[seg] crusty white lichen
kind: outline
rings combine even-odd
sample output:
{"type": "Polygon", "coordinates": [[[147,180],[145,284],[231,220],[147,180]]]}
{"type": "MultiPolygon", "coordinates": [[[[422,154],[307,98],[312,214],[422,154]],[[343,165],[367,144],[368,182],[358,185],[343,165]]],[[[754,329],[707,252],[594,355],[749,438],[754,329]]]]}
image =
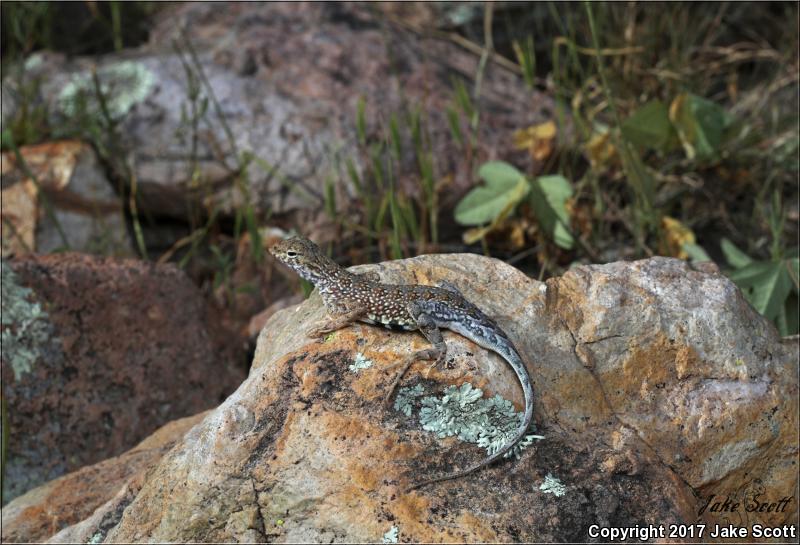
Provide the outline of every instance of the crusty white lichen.
{"type": "MultiPolygon", "coordinates": [[[[523,419],[523,413],[517,413],[511,403],[498,395],[487,399],[483,399],[483,391],[467,382],[460,386],[450,386],[445,389],[442,397],[429,396],[422,398],[420,403],[419,420],[424,430],[435,433],[441,438],[456,436],[463,441],[473,443],[486,449],[489,456],[498,451],[514,437],[523,419]]],[[[542,439],[542,436],[530,434],[525,437],[504,456],[517,456],[536,439],[542,439]]],[[[416,400],[405,398],[401,404],[395,403],[395,408],[410,416],[411,411],[410,404],[416,400]]]]}
{"type": "Polygon", "coordinates": [[[399,530],[397,526],[392,526],[383,536],[382,543],[389,544],[398,543],[399,535],[399,530]]]}
{"type": "Polygon", "coordinates": [[[31,372],[35,363],[40,356],[42,350],[53,333],[53,329],[39,303],[34,300],[33,290],[20,285],[14,272],[4,260],[0,260],[0,298],[2,331],[0,335],[2,359],[10,364],[13,371],[15,380],[19,380],[25,372],[31,372]]]}
{"type": "Polygon", "coordinates": [[[549,493],[559,497],[563,496],[566,492],[566,486],[551,474],[548,474],[545,478],[539,489],[545,493],[549,493]]]}
{"type": "MultiPolygon", "coordinates": [[[[127,114],[134,105],[141,102],[147,98],[155,85],[156,80],[153,72],[139,62],[129,61],[124,61],[101,68],[97,72],[97,78],[99,82],[99,90],[102,95],[109,114],[113,118],[120,118],[127,114]]],[[[79,104],[83,104],[88,114],[95,115],[100,114],[100,106],[97,95],[97,89],[92,74],[88,72],[81,72],[73,75],[70,81],[64,86],[59,95],[58,104],[62,112],[68,116],[73,116],[79,112],[79,104]]]]}
{"type": "Polygon", "coordinates": [[[354,372],[372,367],[373,361],[365,357],[362,352],[357,353],[353,364],[349,365],[349,371],[354,372]]]}
{"type": "Polygon", "coordinates": [[[398,390],[394,405],[394,409],[408,416],[411,416],[416,399],[424,393],[424,388],[419,384],[413,387],[401,388],[398,390]]]}

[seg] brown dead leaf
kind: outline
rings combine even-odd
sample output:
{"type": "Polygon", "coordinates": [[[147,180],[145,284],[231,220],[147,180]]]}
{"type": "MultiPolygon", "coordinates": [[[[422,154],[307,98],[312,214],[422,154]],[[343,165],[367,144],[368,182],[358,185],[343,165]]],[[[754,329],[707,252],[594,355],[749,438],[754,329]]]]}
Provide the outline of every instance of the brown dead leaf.
{"type": "MultiPolygon", "coordinates": [[[[31,146],[25,146],[19,150],[27,165],[43,188],[55,190],[61,190],[67,186],[72,176],[78,157],[86,145],[78,141],[68,140],[47,143],[31,146]]],[[[2,153],[2,171],[4,176],[11,174],[18,169],[16,158],[13,152],[2,153]]],[[[22,176],[21,171],[17,175],[22,176]]]]}
{"type": "MultiPolygon", "coordinates": [[[[38,191],[33,180],[25,176],[17,161],[16,155],[11,151],[0,154],[0,168],[5,186],[2,190],[2,205],[0,209],[2,220],[2,256],[16,255],[36,251],[35,243],[38,214],[38,191]]],[[[78,141],[68,140],[23,147],[19,151],[27,166],[43,189],[62,191],[69,183],[79,156],[86,145],[78,141]]]]}
{"type": "Polygon", "coordinates": [[[568,216],[571,220],[573,230],[584,237],[588,237],[591,233],[593,229],[593,214],[591,205],[585,203],[577,202],[575,198],[570,198],[565,202],[565,206],[568,216]]]}
{"type": "Polygon", "coordinates": [[[29,253],[35,250],[35,235],[38,199],[35,185],[29,178],[3,189],[0,193],[0,216],[2,224],[1,256],[5,257],[29,253]]]}

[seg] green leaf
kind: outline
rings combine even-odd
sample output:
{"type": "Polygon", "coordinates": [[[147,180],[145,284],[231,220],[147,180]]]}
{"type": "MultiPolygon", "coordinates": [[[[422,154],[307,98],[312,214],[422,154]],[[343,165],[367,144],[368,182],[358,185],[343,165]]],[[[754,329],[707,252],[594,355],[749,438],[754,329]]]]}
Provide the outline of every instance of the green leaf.
{"type": "Polygon", "coordinates": [[[538,221],[556,244],[565,249],[571,249],[574,244],[574,239],[568,227],[570,222],[565,203],[573,194],[572,186],[563,176],[557,175],[537,177],[531,184],[531,204],[538,221]]]}
{"type": "Polygon", "coordinates": [[[687,253],[690,258],[692,263],[701,262],[706,262],[713,261],[708,255],[702,246],[692,243],[686,243],[682,244],[682,249],[687,253]]]}
{"type": "Polygon", "coordinates": [[[473,189],[459,202],[455,209],[455,220],[462,225],[481,225],[492,221],[507,207],[516,205],[528,194],[530,187],[525,176],[510,164],[500,161],[494,161],[483,164],[479,170],[479,176],[486,182],[486,186],[480,186],[473,189]]]}
{"type": "Polygon", "coordinates": [[[328,176],[325,180],[324,209],[330,218],[335,219],[336,217],[336,209],[335,186],[332,176],[328,176]]]}
{"type": "Polygon", "coordinates": [[[725,131],[732,121],[732,117],[719,105],[703,98],[689,93],[682,93],[675,98],[670,106],[669,115],[689,159],[709,160],[715,158],[722,142],[725,131]]]}
{"type": "Polygon", "coordinates": [[[789,275],[793,285],[793,289],[795,293],[800,294],[800,258],[794,257],[795,258],[786,259],[785,262],[789,275]]]}
{"type": "Polygon", "coordinates": [[[252,206],[248,204],[244,209],[244,214],[245,224],[251,238],[251,255],[256,263],[261,263],[263,259],[263,245],[260,232],[256,221],[254,211],[252,206]]]}
{"type": "Polygon", "coordinates": [[[788,265],[786,261],[778,262],[754,262],[742,268],[732,272],[729,276],[744,292],[747,298],[756,310],[771,320],[775,320],[778,316],[788,295],[792,290],[793,284],[788,265]]]}
{"type": "Polygon", "coordinates": [[[396,160],[399,162],[402,156],[402,139],[401,139],[399,126],[396,115],[393,113],[390,118],[390,132],[391,148],[396,160]]]}
{"type": "Polygon", "coordinates": [[[0,149],[4,150],[13,149],[13,135],[11,130],[7,128],[3,128],[1,133],[0,140],[0,149]]]}
{"type": "Polygon", "coordinates": [[[450,127],[451,133],[455,141],[461,146],[463,145],[463,140],[460,123],[457,111],[452,107],[448,107],[446,110],[448,121],[450,127]]]}
{"type": "Polygon", "coordinates": [[[475,113],[475,108],[471,100],[468,92],[462,80],[454,78],[453,82],[455,90],[455,100],[462,112],[467,118],[471,119],[475,113]]]}
{"type": "Polygon", "coordinates": [[[533,38],[531,35],[528,35],[524,43],[515,40],[511,43],[519,65],[522,71],[523,76],[527,86],[532,89],[535,83],[536,65],[536,57],[533,38]]]}
{"type": "Polygon", "coordinates": [[[721,249],[726,260],[730,265],[736,269],[740,269],[752,263],[754,261],[749,256],[742,251],[732,242],[728,239],[723,237],[720,244],[721,249]]]}
{"type": "Polygon", "coordinates": [[[627,119],[622,123],[621,128],[624,137],[634,144],[659,151],[669,151],[679,145],[678,135],[669,118],[669,110],[666,104],[657,100],[648,103],[637,110],[627,119]]]}
{"type": "Polygon", "coordinates": [[[356,121],[356,128],[358,140],[359,143],[362,147],[366,145],[366,124],[365,113],[366,103],[364,97],[360,97],[357,104],[356,121]]]}
{"type": "Polygon", "coordinates": [[[351,158],[347,156],[346,161],[346,166],[348,173],[357,193],[360,195],[363,195],[363,190],[360,178],[357,171],[355,166],[351,158]]]}

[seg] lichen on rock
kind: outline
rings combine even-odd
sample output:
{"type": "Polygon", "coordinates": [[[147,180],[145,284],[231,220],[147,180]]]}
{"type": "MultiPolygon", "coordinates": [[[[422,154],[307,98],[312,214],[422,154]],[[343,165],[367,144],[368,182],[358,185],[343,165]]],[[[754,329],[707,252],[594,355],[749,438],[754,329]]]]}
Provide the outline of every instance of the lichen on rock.
{"type": "Polygon", "coordinates": [[[389,544],[398,543],[399,534],[399,530],[397,526],[393,526],[382,536],[382,543],[389,544]]]}
{"type": "Polygon", "coordinates": [[[424,389],[421,384],[417,384],[415,387],[399,388],[396,395],[394,405],[394,409],[408,416],[411,416],[416,398],[420,397],[424,393],[424,389]]]}
{"type": "MultiPolygon", "coordinates": [[[[512,403],[498,395],[484,399],[482,390],[467,382],[459,386],[447,386],[442,397],[429,396],[422,399],[419,420],[424,430],[434,432],[441,438],[454,436],[463,441],[476,444],[486,449],[489,455],[494,454],[516,435],[518,428],[522,421],[523,413],[515,411],[512,403]]],[[[512,449],[506,456],[517,456],[535,440],[543,436],[529,434],[512,449]]]]}
{"type": "Polygon", "coordinates": [[[366,358],[363,353],[359,352],[356,355],[354,362],[348,367],[351,372],[357,372],[372,367],[373,363],[370,359],[366,358]]]}
{"type": "Polygon", "coordinates": [[[93,73],[85,72],[75,73],[58,95],[58,106],[64,114],[71,117],[79,113],[82,107],[91,115],[99,115],[101,111],[99,92],[109,115],[115,119],[124,117],[134,105],[144,100],[149,95],[155,84],[155,74],[141,62],[129,61],[122,61],[102,68],[95,73],[100,86],[95,84],[93,73]]]}
{"type": "Polygon", "coordinates": [[[558,497],[563,496],[566,492],[566,486],[558,479],[552,475],[553,474],[548,473],[539,488],[542,492],[548,494],[552,494],[558,497]]]}
{"type": "Polygon", "coordinates": [[[2,279],[2,331],[0,335],[2,342],[2,360],[11,364],[15,380],[20,380],[24,373],[31,372],[46,343],[53,335],[53,326],[49,323],[47,313],[43,311],[32,290],[19,284],[17,276],[5,260],[0,260],[0,268],[2,279]]]}

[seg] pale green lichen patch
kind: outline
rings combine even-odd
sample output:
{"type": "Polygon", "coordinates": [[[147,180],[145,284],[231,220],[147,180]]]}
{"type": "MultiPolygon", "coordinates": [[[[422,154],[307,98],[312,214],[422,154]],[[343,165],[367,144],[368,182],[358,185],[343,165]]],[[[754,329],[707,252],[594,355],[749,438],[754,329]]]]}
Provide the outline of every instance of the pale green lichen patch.
{"type": "Polygon", "coordinates": [[[155,74],[140,62],[124,61],[102,68],[96,72],[99,86],[95,84],[93,75],[88,72],[75,73],[71,79],[63,88],[59,95],[59,106],[63,113],[69,116],[75,116],[80,110],[79,104],[83,104],[88,114],[97,115],[102,111],[97,96],[98,86],[109,115],[113,118],[120,118],[127,114],[133,106],[147,98],[155,85],[155,74]]]}
{"type": "Polygon", "coordinates": [[[38,69],[43,63],[43,57],[41,53],[35,53],[28,56],[24,63],[24,68],[26,71],[30,71],[38,69]]]}
{"type": "Polygon", "coordinates": [[[413,387],[401,388],[398,391],[394,404],[394,409],[408,416],[411,416],[416,399],[424,393],[424,388],[419,384],[413,387]]]}
{"type": "Polygon", "coordinates": [[[383,536],[381,543],[388,544],[398,543],[399,535],[399,530],[397,526],[392,526],[383,536]]]}
{"type": "MultiPolygon", "coordinates": [[[[423,429],[437,434],[441,438],[456,436],[463,441],[473,443],[486,449],[489,456],[498,451],[514,437],[523,419],[523,413],[516,412],[510,402],[498,395],[487,399],[483,399],[483,391],[465,382],[461,387],[450,386],[445,389],[442,397],[429,396],[422,398],[419,419],[423,429]]],[[[407,415],[411,414],[413,404],[421,392],[413,397],[408,395],[410,391],[395,402],[395,409],[407,415]]],[[[544,439],[538,435],[527,435],[511,450],[505,456],[517,456],[536,439],[544,439]]]]}
{"type": "Polygon", "coordinates": [[[563,496],[566,492],[566,486],[551,474],[548,474],[539,488],[543,492],[552,494],[558,497],[563,496]]]}
{"type": "Polygon", "coordinates": [[[14,272],[4,260],[0,260],[2,327],[0,338],[2,342],[2,359],[10,364],[13,371],[15,380],[20,380],[23,374],[31,371],[40,354],[40,350],[52,336],[52,327],[47,318],[47,313],[43,311],[39,303],[34,300],[33,290],[20,285],[14,272]]]}
{"type": "Polygon", "coordinates": [[[372,367],[373,361],[365,357],[362,352],[357,353],[353,364],[349,365],[349,369],[351,372],[355,372],[372,367]]]}

